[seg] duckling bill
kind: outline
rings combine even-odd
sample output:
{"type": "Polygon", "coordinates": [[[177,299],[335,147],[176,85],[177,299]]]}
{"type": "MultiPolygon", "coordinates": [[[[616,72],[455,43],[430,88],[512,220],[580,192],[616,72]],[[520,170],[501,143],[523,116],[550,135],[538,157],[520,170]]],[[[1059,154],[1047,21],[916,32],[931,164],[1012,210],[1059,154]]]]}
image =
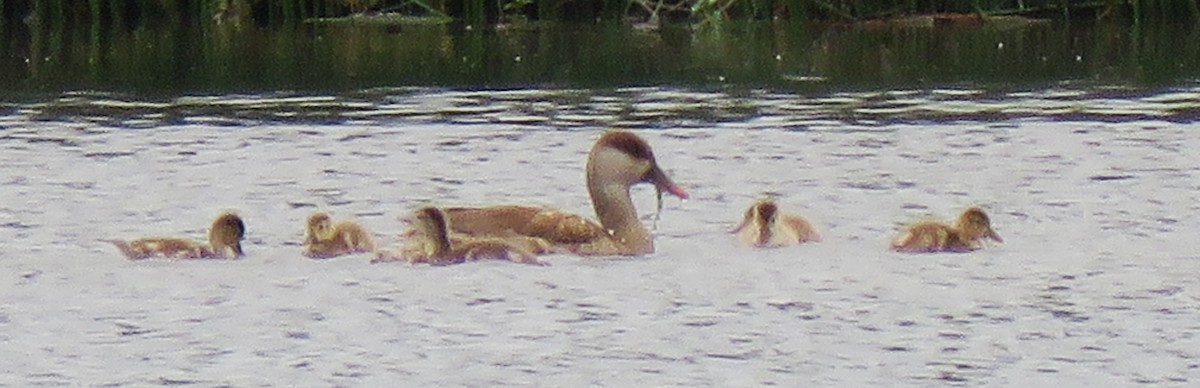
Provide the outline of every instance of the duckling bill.
{"type": "Polygon", "coordinates": [[[934,252],[967,252],[982,248],[982,239],[986,238],[1002,243],[1003,239],[992,229],[989,217],[979,207],[972,207],[962,213],[954,226],[932,221],[924,221],[913,224],[893,240],[890,248],[899,252],[917,253],[934,252]]]}
{"type": "Polygon", "coordinates": [[[179,238],[159,237],[143,238],[130,241],[118,240],[111,241],[129,260],[136,260],[155,258],[184,259],[232,259],[242,257],[243,253],[240,242],[244,238],[245,228],[244,223],[239,216],[231,212],[221,213],[210,226],[208,244],[179,238]]]}

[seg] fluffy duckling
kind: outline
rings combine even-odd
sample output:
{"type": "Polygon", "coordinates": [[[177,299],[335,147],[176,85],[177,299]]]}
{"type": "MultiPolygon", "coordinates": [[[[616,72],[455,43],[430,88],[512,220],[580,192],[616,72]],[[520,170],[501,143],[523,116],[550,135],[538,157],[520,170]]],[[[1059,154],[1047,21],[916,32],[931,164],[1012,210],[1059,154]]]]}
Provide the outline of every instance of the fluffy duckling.
{"type": "Polygon", "coordinates": [[[820,241],[821,237],[807,221],[798,215],[784,214],[780,212],[774,198],[769,196],[755,202],[745,212],[742,222],[729,232],[735,235],[739,242],[748,246],[762,248],[782,247],[820,241]]]}
{"type": "Polygon", "coordinates": [[[451,236],[448,218],[442,210],[435,207],[424,207],[416,211],[409,219],[411,230],[405,243],[399,252],[378,251],[372,263],[395,261],[407,261],[411,263],[427,263],[433,265],[445,265],[484,260],[503,260],[526,264],[541,265],[547,264],[536,259],[535,253],[544,253],[549,251],[551,247],[549,243],[541,239],[517,236],[511,238],[451,236]]]}
{"type": "Polygon", "coordinates": [[[933,221],[923,221],[909,226],[907,230],[892,241],[891,248],[896,251],[913,253],[932,252],[966,252],[982,248],[981,238],[989,238],[998,242],[1003,242],[1002,238],[992,229],[989,218],[979,207],[972,207],[964,211],[959,217],[955,226],[948,225],[933,221]]]}
{"type": "Polygon", "coordinates": [[[240,243],[244,236],[245,228],[243,221],[235,213],[226,212],[221,214],[215,219],[210,227],[208,244],[179,238],[168,238],[160,237],[144,238],[130,241],[116,240],[111,241],[127,257],[131,260],[139,260],[153,258],[190,259],[235,259],[244,255],[240,243]]]}
{"type": "Polygon", "coordinates": [[[327,213],[317,212],[308,217],[307,224],[304,255],[311,258],[329,258],[354,253],[374,251],[375,245],[369,233],[360,225],[352,221],[342,221],[335,223],[327,213]]]}

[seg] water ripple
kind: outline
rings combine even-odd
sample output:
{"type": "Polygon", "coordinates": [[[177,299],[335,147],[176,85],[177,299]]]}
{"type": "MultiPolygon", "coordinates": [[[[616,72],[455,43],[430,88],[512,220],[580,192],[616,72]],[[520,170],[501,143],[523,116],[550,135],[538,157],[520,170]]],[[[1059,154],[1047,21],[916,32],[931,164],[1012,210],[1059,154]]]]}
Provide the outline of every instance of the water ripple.
{"type": "MultiPolygon", "coordinates": [[[[1187,123],[1200,117],[1200,86],[1168,90],[1144,91],[1109,88],[998,92],[969,89],[944,89],[873,92],[845,92],[813,96],[791,95],[765,91],[735,92],[700,92],[663,88],[630,88],[595,92],[575,90],[457,91],[413,88],[366,90],[339,95],[300,95],[281,93],[254,95],[188,96],[165,100],[144,100],[108,93],[84,92],[68,93],[55,100],[15,105],[0,122],[39,121],[85,122],[118,128],[145,128],[169,125],[193,124],[219,126],[247,126],[265,123],[355,124],[379,124],[400,122],[474,124],[502,124],[551,128],[592,127],[653,128],[706,126],[714,123],[780,119],[778,126],[806,128],[829,121],[879,124],[920,121],[972,121],[989,122],[1028,117],[1116,122],[1154,119],[1187,123]]],[[[48,142],[62,139],[44,138],[48,142]]]]}

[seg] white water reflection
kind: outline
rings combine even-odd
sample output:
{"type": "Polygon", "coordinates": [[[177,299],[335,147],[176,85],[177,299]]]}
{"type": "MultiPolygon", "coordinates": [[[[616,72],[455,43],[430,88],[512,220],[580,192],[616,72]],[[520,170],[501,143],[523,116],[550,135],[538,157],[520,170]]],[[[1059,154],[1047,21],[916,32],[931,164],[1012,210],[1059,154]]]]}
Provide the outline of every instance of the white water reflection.
{"type": "Polygon", "coordinates": [[[654,128],[703,127],[713,122],[742,122],[755,118],[776,117],[794,122],[829,120],[886,122],[927,121],[993,121],[1031,117],[1060,120],[1121,121],[1155,119],[1183,122],[1195,121],[1200,110],[1200,87],[1155,91],[1140,91],[1115,88],[1055,89],[999,93],[972,89],[937,89],[926,91],[848,92],[809,96],[763,91],[720,93],[658,88],[630,88],[596,92],[580,90],[449,91],[410,88],[366,90],[337,96],[275,95],[186,96],[167,101],[144,101],[96,92],[73,93],[51,102],[16,105],[2,122],[17,120],[88,122],[99,125],[141,128],[188,123],[207,125],[256,125],[265,123],[372,124],[419,123],[441,122],[455,124],[514,124],[566,128],[600,126],[631,128],[654,128]]]}
{"type": "MultiPolygon", "coordinates": [[[[1200,148],[1200,132],[1186,120],[1077,120],[1080,116],[914,123],[910,114],[864,115],[854,106],[882,104],[878,97],[848,94],[821,99],[779,95],[763,97],[637,89],[647,102],[688,101],[649,108],[610,95],[601,99],[574,91],[555,96],[466,92],[396,95],[379,104],[410,106],[413,115],[354,117],[366,123],[330,125],[276,123],[275,113],[301,111],[288,103],[177,112],[157,108],[134,114],[49,116],[54,103],[19,110],[0,133],[0,232],[5,297],[0,304],[0,337],[7,344],[0,381],[7,384],[128,385],[440,385],[841,386],[1190,384],[1200,379],[1198,310],[1200,258],[1191,240],[1200,229],[1200,169],[1189,152],[1200,148]],[[317,262],[300,256],[304,217],[318,209],[361,220],[385,244],[395,243],[404,212],[423,204],[534,203],[592,215],[583,184],[583,157],[608,120],[635,123],[671,176],[694,195],[689,202],[668,200],[658,227],[658,253],[643,259],[587,259],[553,255],[547,268],[487,263],[438,268],[367,264],[365,255],[317,262]],[[248,226],[247,258],[236,262],[128,262],[101,239],[164,234],[200,237],[212,216],[228,207],[240,211],[248,226]],[[885,250],[899,223],[926,216],[948,217],[969,204],[984,206],[1006,242],[968,255],[902,255],[885,250]],[[736,247],[726,233],[749,203],[765,190],[780,193],[783,208],[804,214],[823,232],[825,242],[791,249],[755,251],[736,247]],[[442,109],[479,105],[511,109],[445,114],[442,109]],[[662,113],[642,119],[617,107],[662,113]],[[510,117],[546,117],[535,123],[502,122],[510,117]],[[222,118],[216,125],[196,124],[195,117],[222,118]]],[[[655,203],[651,188],[638,187],[633,195],[647,222],[655,203]]],[[[1058,96],[1017,100],[1068,101],[1099,109],[1108,102],[1058,96]]],[[[1119,104],[1175,104],[1189,97],[1141,98],[1119,104]]],[[[304,104],[329,104],[327,118],[348,114],[324,98],[304,104]]],[[[990,95],[986,104],[1022,104],[990,95]]]]}

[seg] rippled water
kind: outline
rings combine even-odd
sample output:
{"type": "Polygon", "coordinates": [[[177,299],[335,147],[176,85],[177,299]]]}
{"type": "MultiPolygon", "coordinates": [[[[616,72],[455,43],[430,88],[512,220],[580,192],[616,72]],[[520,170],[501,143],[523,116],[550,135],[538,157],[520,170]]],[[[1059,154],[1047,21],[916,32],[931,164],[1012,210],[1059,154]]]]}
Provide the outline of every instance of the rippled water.
{"type": "Polygon", "coordinates": [[[587,127],[616,127],[657,129],[710,126],[715,122],[733,122],[749,126],[758,121],[771,121],[767,126],[793,128],[825,124],[827,120],[873,123],[877,121],[994,121],[1023,118],[1055,120],[1118,121],[1158,119],[1176,122],[1192,122],[1200,118],[1200,86],[1153,91],[1115,87],[1099,88],[1087,86],[1083,89],[1062,88],[1030,91],[1003,92],[968,89],[907,90],[879,92],[851,92],[809,96],[763,91],[711,92],[648,88],[630,88],[607,91],[565,90],[447,91],[420,88],[374,89],[349,94],[320,96],[283,94],[271,95],[188,96],[168,100],[148,101],[95,92],[76,92],[52,101],[30,104],[9,104],[10,113],[0,125],[25,121],[69,121],[116,127],[144,128],[177,125],[245,126],[287,123],[322,124],[368,124],[427,123],[544,126],[556,129],[587,127]]]}
{"type": "MultiPolygon", "coordinates": [[[[0,361],[0,383],[15,385],[379,385],[836,386],[1193,384],[1200,379],[1199,255],[1191,239],[1200,231],[1200,167],[1189,150],[1199,149],[1199,89],[996,92],[949,90],[799,96],[764,92],[729,93],[647,88],[608,91],[508,91],[372,90],[341,96],[226,96],[144,101],[84,92],[48,102],[5,106],[0,121],[0,214],[4,295],[0,302],[0,339],[8,345],[0,361]],[[608,127],[629,128],[647,139],[670,175],[694,195],[691,201],[668,200],[657,229],[658,254],[638,260],[549,256],[550,268],[484,263],[439,268],[368,264],[366,255],[314,262],[300,256],[303,219],[315,209],[360,220],[385,244],[396,244],[400,215],[420,204],[534,203],[590,215],[581,166],[591,142],[608,127]],[[223,209],[238,209],[249,227],[246,259],[232,262],[128,262],[101,239],[167,234],[201,238],[210,219],[223,209]],[[886,251],[887,241],[903,222],[927,216],[947,218],[969,205],[983,205],[1006,242],[970,254],[906,255],[886,251]],[[735,246],[726,231],[755,197],[766,191],[780,193],[783,209],[805,214],[824,234],[825,242],[790,249],[752,250],[735,246]]],[[[633,193],[647,223],[654,205],[653,190],[642,186],[633,193]]]]}

